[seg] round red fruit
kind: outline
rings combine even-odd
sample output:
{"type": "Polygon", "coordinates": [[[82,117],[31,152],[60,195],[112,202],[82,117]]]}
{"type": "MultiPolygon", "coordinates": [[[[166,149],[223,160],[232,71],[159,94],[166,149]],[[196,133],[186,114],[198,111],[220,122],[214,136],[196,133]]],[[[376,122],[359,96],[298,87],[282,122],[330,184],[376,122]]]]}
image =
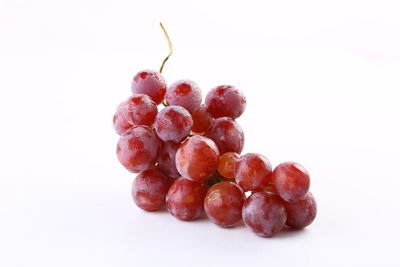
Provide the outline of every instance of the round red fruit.
{"type": "Polygon", "coordinates": [[[296,202],[286,202],[284,203],[287,213],[287,219],[286,223],[288,226],[301,229],[311,224],[314,220],[316,216],[317,212],[317,205],[314,197],[311,192],[308,192],[305,197],[305,198],[296,202]]]}
{"type": "Polygon", "coordinates": [[[246,198],[244,193],[242,189],[236,184],[232,182],[221,182],[214,185],[208,190],[204,201],[204,205],[205,211],[209,219],[214,223],[220,226],[225,227],[231,227],[238,223],[242,218],[242,210],[243,204],[246,198]]]}
{"type": "Polygon", "coordinates": [[[192,136],[183,142],[176,154],[176,166],[179,173],[185,178],[195,181],[203,181],[209,177],[216,170],[218,166],[219,156],[219,152],[217,147],[214,142],[210,139],[202,136],[192,136]]]}
{"type": "Polygon", "coordinates": [[[193,120],[192,132],[199,134],[202,134],[206,132],[210,127],[213,121],[213,118],[207,109],[204,105],[202,105],[196,109],[191,115],[193,120]]]}
{"type": "Polygon", "coordinates": [[[186,109],[191,113],[195,111],[200,105],[202,100],[202,96],[201,91],[197,84],[190,80],[180,80],[169,86],[166,95],[166,101],[168,105],[182,106],[186,109]]]}
{"type": "Polygon", "coordinates": [[[271,181],[271,174],[272,170],[271,165],[268,159],[260,154],[253,153],[249,153],[240,157],[236,163],[235,168],[235,178],[237,183],[241,186],[243,190],[248,191],[260,191],[266,187],[271,181]]]}
{"type": "Polygon", "coordinates": [[[239,124],[232,119],[228,117],[223,117],[215,120],[212,125],[207,134],[207,136],[214,141],[217,145],[221,154],[228,152],[235,152],[240,154],[242,152],[244,144],[244,133],[242,129],[239,124]]]}
{"type": "Polygon", "coordinates": [[[295,202],[300,200],[304,198],[308,191],[310,186],[310,180],[309,175],[306,169],[301,165],[297,163],[293,162],[285,162],[278,165],[274,170],[272,174],[272,180],[278,193],[283,200],[290,202],[295,202]]]}
{"type": "Polygon", "coordinates": [[[242,92],[234,86],[228,85],[222,85],[214,88],[208,93],[205,100],[205,104],[207,108],[210,112],[214,118],[225,117],[229,117],[235,119],[239,117],[244,111],[246,107],[246,99],[242,92]]]}
{"type": "Polygon", "coordinates": [[[153,130],[147,126],[135,126],[122,134],[118,142],[117,149],[117,156],[122,165],[127,169],[132,172],[136,173],[147,169],[155,165],[159,150],[160,146],[160,142],[153,130]]]}
{"type": "Polygon", "coordinates": [[[160,209],[165,206],[166,195],[171,184],[170,179],[158,169],[154,167],[141,172],[140,172],[135,179],[132,188],[132,196],[134,201],[137,206],[144,210],[149,211],[155,211],[160,209]]]}
{"type": "Polygon", "coordinates": [[[240,155],[234,152],[227,152],[220,156],[218,168],[218,171],[223,177],[228,178],[234,178],[234,171],[236,163],[240,156],[240,155]]]}
{"type": "Polygon", "coordinates": [[[204,209],[203,206],[204,200],[207,190],[207,188],[205,184],[201,182],[196,182],[185,179],[182,177],[174,181],[167,194],[166,201],[167,208],[170,213],[177,218],[181,220],[188,221],[197,219],[202,213],[204,209]]]}
{"type": "Polygon", "coordinates": [[[132,93],[139,93],[148,95],[157,105],[161,103],[164,99],[166,93],[167,87],[166,81],[160,73],[156,71],[150,70],[144,70],[136,74],[133,79],[131,85],[132,93]]]}
{"type": "Polygon", "coordinates": [[[178,171],[177,170],[175,160],[176,153],[180,145],[179,143],[166,142],[162,142],[161,149],[157,160],[161,171],[170,177],[175,178],[181,177],[178,171]]]}
{"type": "Polygon", "coordinates": [[[154,126],[155,126],[155,130],[160,139],[165,142],[173,142],[178,143],[185,139],[190,134],[193,123],[190,113],[184,108],[179,106],[168,106],[163,109],[157,114],[154,126]]]}
{"type": "Polygon", "coordinates": [[[256,192],[247,198],[244,204],[242,212],[243,220],[246,226],[252,230],[255,233],[263,237],[272,237],[277,233],[284,227],[287,217],[286,211],[282,200],[278,197],[272,194],[265,192],[256,192]]]}

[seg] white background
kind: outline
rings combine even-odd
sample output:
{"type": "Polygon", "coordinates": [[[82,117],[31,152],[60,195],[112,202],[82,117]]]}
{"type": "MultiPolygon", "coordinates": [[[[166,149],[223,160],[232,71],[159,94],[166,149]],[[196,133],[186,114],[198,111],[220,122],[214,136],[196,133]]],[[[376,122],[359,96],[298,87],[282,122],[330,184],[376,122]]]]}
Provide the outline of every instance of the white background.
{"type": "Polygon", "coordinates": [[[399,266],[400,210],[399,140],[400,132],[400,6],[398,1],[218,1],[213,2],[165,1],[56,1],[0,0],[0,266],[357,266],[399,266]],[[247,96],[248,108],[238,121],[246,132],[245,152],[259,152],[268,157],[274,165],[287,160],[298,161],[310,171],[312,182],[311,189],[318,201],[319,212],[316,221],[304,231],[284,232],[273,238],[259,238],[242,226],[224,230],[205,220],[187,223],[179,221],[165,212],[147,213],[135,207],[129,192],[134,175],[124,170],[116,159],[115,148],[118,137],[112,129],[112,117],[117,105],[130,94],[130,81],[137,71],[148,68],[157,69],[167,52],[167,45],[158,24],[164,22],[176,50],[163,71],[169,84],[184,77],[196,81],[205,93],[214,86],[226,83],[238,86],[247,96]]]}

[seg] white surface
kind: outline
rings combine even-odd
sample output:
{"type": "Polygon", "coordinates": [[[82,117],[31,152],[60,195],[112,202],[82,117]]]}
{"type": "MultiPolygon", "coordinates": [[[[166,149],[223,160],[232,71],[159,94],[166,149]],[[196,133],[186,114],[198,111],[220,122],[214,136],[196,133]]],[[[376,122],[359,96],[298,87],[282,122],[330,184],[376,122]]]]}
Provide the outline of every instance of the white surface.
{"type": "Polygon", "coordinates": [[[400,21],[398,1],[221,1],[217,3],[178,1],[0,1],[0,116],[1,120],[0,165],[0,266],[319,266],[399,266],[398,243],[400,236],[399,157],[400,21]],[[118,137],[113,131],[111,120],[116,107],[130,92],[130,80],[137,71],[146,68],[158,68],[167,51],[167,44],[158,26],[158,21],[163,21],[173,41],[175,52],[166,66],[164,74],[169,84],[180,78],[194,79],[206,93],[211,87],[223,83],[232,83],[244,91],[249,106],[239,121],[246,133],[245,152],[255,151],[265,154],[274,165],[287,160],[301,162],[311,172],[312,190],[318,201],[319,211],[316,221],[305,231],[287,232],[270,239],[259,238],[243,227],[222,229],[205,220],[187,223],[181,222],[164,212],[145,213],[134,206],[130,196],[130,187],[134,177],[120,166],[115,156],[115,147],[118,137]]]}

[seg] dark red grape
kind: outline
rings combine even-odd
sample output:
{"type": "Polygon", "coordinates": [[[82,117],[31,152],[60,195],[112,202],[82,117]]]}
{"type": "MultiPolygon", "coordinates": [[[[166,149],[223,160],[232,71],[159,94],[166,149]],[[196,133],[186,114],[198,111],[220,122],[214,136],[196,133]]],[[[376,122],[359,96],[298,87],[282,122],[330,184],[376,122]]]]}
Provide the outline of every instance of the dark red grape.
{"type": "Polygon", "coordinates": [[[166,200],[167,208],[170,213],[177,218],[181,220],[187,221],[196,219],[202,214],[203,210],[203,204],[205,196],[207,191],[207,187],[204,183],[191,181],[182,177],[175,180],[175,181],[170,188],[167,194],[166,200]]]}
{"type": "Polygon", "coordinates": [[[220,226],[225,227],[232,227],[242,219],[242,210],[243,204],[246,198],[244,193],[242,189],[236,184],[232,182],[221,182],[214,185],[208,190],[204,201],[204,205],[205,211],[209,219],[214,223],[220,226]]]}
{"type": "Polygon", "coordinates": [[[191,113],[197,109],[200,105],[202,100],[202,96],[201,91],[197,84],[190,80],[180,80],[169,86],[166,95],[166,101],[168,105],[182,106],[186,109],[191,113]]]}
{"type": "Polygon", "coordinates": [[[201,134],[207,132],[207,131],[210,127],[213,121],[213,118],[207,109],[204,105],[202,105],[196,109],[191,115],[192,115],[193,123],[192,130],[194,133],[201,134]]]}
{"type": "Polygon", "coordinates": [[[166,93],[167,87],[166,82],[163,77],[159,72],[151,70],[144,70],[136,74],[133,79],[131,85],[132,93],[139,93],[148,95],[157,105],[161,103],[164,99],[166,93]]]}
{"type": "Polygon", "coordinates": [[[234,171],[236,163],[240,156],[240,155],[234,152],[227,152],[220,156],[218,168],[218,171],[223,177],[228,178],[234,178],[234,171]]]}
{"type": "Polygon", "coordinates": [[[162,141],[179,143],[184,139],[190,134],[193,123],[192,118],[189,112],[185,108],[178,106],[169,106],[164,108],[157,114],[155,122],[155,130],[157,134],[162,141]]]}
{"type": "Polygon", "coordinates": [[[158,111],[157,109],[157,105],[152,101],[150,97],[144,94],[134,94],[119,105],[113,119],[114,127],[116,131],[120,135],[130,128],[137,125],[144,125],[151,126],[154,121],[158,111]]]}
{"type": "Polygon", "coordinates": [[[271,181],[271,174],[272,170],[271,165],[268,159],[263,156],[259,154],[253,153],[249,153],[240,157],[236,163],[235,170],[235,178],[237,183],[241,186],[243,190],[248,191],[259,191],[265,188],[271,181]]]}
{"type": "Polygon", "coordinates": [[[164,173],[170,177],[175,178],[181,177],[178,171],[177,170],[175,160],[176,153],[181,143],[163,142],[161,146],[161,149],[158,158],[158,162],[160,170],[164,173]]]}
{"type": "Polygon", "coordinates": [[[290,202],[295,202],[300,200],[304,198],[308,191],[310,186],[310,180],[309,175],[307,171],[304,167],[297,163],[293,162],[285,162],[278,165],[274,170],[272,174],[272,180],[278,193],[283,200],[290,202]]]}
{"type": "Polygon", "coordinates": [[[205,104],[207,108],[214,118],[225,117],[229,117],[233,119],[237,118],[244,112],[246,105],[246,99],[242,92],[234,86],[228,85],[222,85],[214,88],[208,93],[205,100],[205,104]]]}
{"type": "Polygon", "coordinates": [[[155,165],[159,150],[160,146],[160,142],[153,130],[147,126],[135,126],[122,134],[118,142],[117,149],[117,156],[122,165],[127,169],[132,172],[136,173],[147,169],[155,165]]]}
{"type": "Polygon", "coordinates": [[[195,181],[203,181],[206,179],[217,169],[219,157],[219,152],[217,147],[214,142],[210,139],[202,136],[193,136],[185,140],[178,150],[176,156],[176,164],[178,171],[184,178],[189,179],[195,181]]]}
{"type": "Polygon", "coordinates": [[[284,227],[287,217],[286,211],[282,200],[278,197],[273,194],[265,192],[256,192],[247,198],[244,204],[242,212],[243,220],[246,226],[251,229],[255,233],[264,237],[272,237],[277,233],[284,227]]]}
{"type": "Polygon", "coordinates": [[[317,205],[314,197],[311,192],[308,192],[305,197],[305,198],[296,202],[286,202],[284,203],[287,213],[287,219],[286,223],[288,226],[301,229],[311,224],[314,220],[316,216],[317,210],[317,205]]]}
{"type": "Polygon", "coordinates": [[[242,129],[237,122],[232,119],[228,117],[223,117],[215,120],[212,125],[207,134],[207,136],[214,141],[217,145],[221,154],[228,152],[235,152],[240,154],[242,152],[244,144],[244,134],[242,129]]]}
{"type": "Polygon", "coordinates": [[[133,199],[137,206],[144,210],[149,211],[155,211],[161,209],[165,204],[166,195],[171,184],[170,179],[164,174],[155,167],[142,171],[137,175],[132,187],[132,195],[133,199]]]}

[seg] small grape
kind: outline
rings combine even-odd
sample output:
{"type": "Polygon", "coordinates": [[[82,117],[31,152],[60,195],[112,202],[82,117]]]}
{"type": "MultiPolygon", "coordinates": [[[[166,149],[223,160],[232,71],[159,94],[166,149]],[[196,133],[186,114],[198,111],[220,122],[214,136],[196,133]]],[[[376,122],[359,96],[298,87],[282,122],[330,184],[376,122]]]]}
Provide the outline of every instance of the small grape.
{"type": "Polygon", "coordinates": [[[274,170],[272,174],[272,180],[278,193],[282,199],[288,202],[295,202],[300,200],[304,198],[308,191],[310,186],[310,180],[309,175],[307,171],[304,167],[297,163],[293,162],[285,162],[278,165],[274,170]]]}
{"type": "Polygon", "coordinates": [[[286,202],[284,203],[287,213],[287,219],[286,223],[288,226],[301,229],[311,224],[314,220],[316,216],[317,210],[317,205],[314,197],[311,192],[308,192],[305,197],[305,198],[296,202],[286,202]]]}
{"type": "Polygon", "coordinates": [[[219,157],[219,152],[217,147],[214,142],[210,139],[202,136],[192,136],[185,140],[182,144],[178,150],[176,154],[176,166],[178,171],[184,178],[195,181],[203,181],[206,179],[217,169],[219,157]]]}
{"type": "Polygon", "coordinates": [[[158,111],[157,109],[157,105],[152,101],[150,97],[144,94],[134,94],[119,105],[115,114],[113,118],[113,122],[116,132],[120,135],[126,131],[134,126],[139,125],[144,125],[151,126],[154,121],[158,111]]]}
{"type": "Polygon", "coordinates": [[[203,207],[204,199],[207,191],[207,187],[204,183],[191,181],[182,177],[175,180],[175,181],[170,188],[167,194],[166,200],[167,208],[170,213],[177,218],[181,220],[188,221],[197,219],[202,213],[204,208],[203,207]]]}
{"type": "Polygon", "coordinates": [[[117,156],[122,165],[128,170],[135,173],[145,170],[155,165],[159,150],[160,146],[160,142],[153,130],[147,126],[135,126],[128,130],[120,136],[117,147],[117,156]]]}
{"type": "Polygon", "coordinates": [[[171,184],[171,183],[168,177],[156,168],[152,166],[152,168],[142,171],[137,175],[132,187],[132,196],[135,203],[139,207],[144,210],[149,211],[155,211],[160,209],[165,206],[166,195],[171,184]]]}
{"type": "Polygon", "coordinates": [[[230,117],[234,119],[238,118],[244,111],[246,107],[246,99],[242,92],[234,86],[228,85],[222,85],[214,88],[208,93],[205,100],[205,104],[207,108],[210,112],[214,118],[225,117],[230,117]]]}
{"type": "Polygon", "coordinates": [[[210,127],[213,121],[213,118],[207,109],[204,105],[202,105],[196,109],[191,115],[193,120],[192,132],[199,134],[202,134],[206,132],[210,127]]]}
{"type": "Polygon", "coordinates": [[[166,81],[160,73],[156,71],[150,70],[144,70],[136,74],[133,79],[131,85],[132,93],[139,93],[148,95],[154,102],[158,105],[163,101],[166,93],[167,87],[166,81]]]}
{"type": "Polygon", "coordinates": [[[232,119],[228,117],[223,117],[215,120],[212,125],[207,134],[207,136],[215,142],[218,147],[221,154],[228,152],[235,152],[240,154],[242,152],[244,144],[244,134],[242,129],[239,124],[232,119]]]}
{"type": "Polygon", "coordinates": [[[170,177],[175,178],[181,177],[178,171],[177,170],[175,160],[176,153],[180,145],[180,143],[165,142],[162,142],[161,149],[157,160],[161,171],[170,177]]]}
{"type": "Polygon", "coordinates": [[[241,156],[237,161],[235,167],[235,178],[237,183],[246,191],[259,191],[265,188],[271,181],[271,174],[272,170],[271,165],[268,159],[263,156],[259,154],[253,153],[249,153],[241,156]]]}
{"type": "Polygon", "coordinates": [[[186,109],[191,113],[195,111],[200,105],[202,100],[202,96],[201,91],[197,84],[190,80],[180,80],[169,86],[166,95],[166,101],[168,105],[172,105],[184,107],[186,109]]]}
{"type": "Polygon", "coordinates": [[[240,155],[234,152],[227,152],[222,155],[219,160],[218,171],[223,177],[228,178],[234,178],[234,171],[236,163],[240,156],[240,155]]]}
{"type": "Polygon", "coordinates": [[[272,237],[281,230],[284,226],[287,218],[287,214],[282,200],[278,197],[272,194],[265,192],[256,192],[247,198],[244,204],[242,212],[243,220],[246,226],[251,229],[255,233],[264,237],[272,237]]]}
{"type": "Polygon", "coordinates": [[[189,112],[185,108],[178,106],[169,106],[164,108],[157,114],[155,122],[155,130],[157,134],[162,141],[179,143],[184,139],[190,134],[193,123],[192,118],[189,112]]]}
{"type": "Polygon", "coordinates": [[[220,183],[213,185],[207,192],[204,202],[204,208],[207,215],[210,220],[214,223],[220,226],[225,227],[232,227],[242,219],[242,210],[243,204],[246,198],[244,193],[242,189],[236,184],[232,182],[220,182],[220,183]]]}

